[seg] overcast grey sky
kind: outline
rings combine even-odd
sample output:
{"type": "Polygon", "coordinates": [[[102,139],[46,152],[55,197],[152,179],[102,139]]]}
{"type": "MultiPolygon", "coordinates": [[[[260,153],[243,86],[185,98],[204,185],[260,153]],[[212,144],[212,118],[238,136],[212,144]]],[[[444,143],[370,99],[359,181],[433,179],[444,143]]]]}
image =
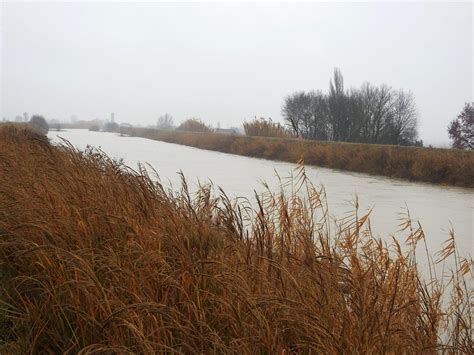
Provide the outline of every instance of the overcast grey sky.
{"type": "Polygon", "coordinates": [[[161,113],[170,112],[177,122],[194,115],[213,125],[220,121],[222,127],[238,125],[256,115],[281,120],[281,107],[284,96],[298,90],[327,89],[334,67],[340,67],[344,76],[346,87],[361,85],[364,81],[410,90],[415,94],[420,118],[420,136],[427,142],[440,143],[448,141],[446,125],[462,109],[464,102],[473,101],[472,3],[336,3],[241,3],[230,4],[102,3],[3,3],[1,30],[2,59],[1,74],[1,115],[11,118],[24,112],[42,114],[49,118],[67,118],[74,113],[81,119],[106,118],[114,111],[118,122],[152,124],[161,113]]]}

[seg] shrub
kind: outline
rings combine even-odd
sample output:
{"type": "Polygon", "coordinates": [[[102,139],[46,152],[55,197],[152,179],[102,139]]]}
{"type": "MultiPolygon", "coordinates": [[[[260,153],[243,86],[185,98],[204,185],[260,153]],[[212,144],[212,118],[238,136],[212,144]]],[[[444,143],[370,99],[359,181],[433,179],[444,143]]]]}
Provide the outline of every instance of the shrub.
{"type": "Polygon", "coordinates": [[[178,126],[177,130],[181,131],[198,132],[212,132],[212,128],[204,123],[199,119],[195,118],[190,118],[181,123],[180,126],[178,126]]]}
{"type": "Polygon", "coordinates": [[[49,126],[46,120],[43,116],[39,115],[33,115],[30,120],[29,123],[33,126],[46,134],[49,130],[49,126]]]}
{"type": "Polygon", "coordinates": [[[250,122],[245,122],[243,125],[246,136],[253,136],[276,137],[293,137],[295,136],[280,124],[281,123],[273,122],[270,117],[267,121],[264,117],[259,119],[256,118],[250,122]]]}

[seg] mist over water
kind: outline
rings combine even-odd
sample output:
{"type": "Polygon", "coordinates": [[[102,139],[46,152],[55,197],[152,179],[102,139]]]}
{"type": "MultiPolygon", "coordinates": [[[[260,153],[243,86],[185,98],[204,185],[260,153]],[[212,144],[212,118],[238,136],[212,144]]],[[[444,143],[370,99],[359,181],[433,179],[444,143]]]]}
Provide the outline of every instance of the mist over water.
{"type": "MultiPolygon", "coordinates": [[[[388,241],[390,236],[397,234],[400,241],[404,241],[398,233],[400,220],[405,215],[407,205],[412,219],[420,222],[424,230],[429,250],[433,252],[439,250],[442,244],[448,237],[449,228],[454,228],[457,243],[461,254],[473,254],[472,239],[474,227],[474,193],[469,189],[423,184],[311,166],[306,166],[306,173],[313,184],[325,186],[330,214],[340,218],[354,212],[353,200],[358,196],[361,214],[373,208],[371,215],[371,225],[374,235],[381,237],[388,241]]],[[[251,158],[199,149],[136,137],[121,137],[114,133],[90,132],[86,130],[69,130],[60,132],[50,131],[48,135],[55,143],[61,142],[60,136],[82,150],[89,145],[101,149],[111,157],[124,160],[127,165],[135,169],[139,163],[148,163],[156,170],[165,186],[171,184],[177,190],[180,186],[180,177],[177,172],[182,171],[193,191],[199,185],[212,181],[214,185],[222,187],[229,197],[242,197],[255,201],[255,191],[261,194],[265,189],[262,182],[267,182],[272,189],[277,188],[279,184],[276,173],[284,178],[290,176],[298,165],[287,163],[251,158]]]]}

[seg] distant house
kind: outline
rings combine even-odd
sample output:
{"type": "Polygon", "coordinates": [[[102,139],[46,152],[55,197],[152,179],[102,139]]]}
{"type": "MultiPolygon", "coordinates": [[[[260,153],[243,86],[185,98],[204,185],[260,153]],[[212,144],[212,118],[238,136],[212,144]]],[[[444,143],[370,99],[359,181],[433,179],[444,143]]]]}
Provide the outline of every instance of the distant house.
{"type": "Polygon", "coordinates": [[[217,128],[213,131],[216,133],[228,135],[241,135],[241,133],[237,130],[239,129],[234,128],[230,128],[226,129],[222,128],[217,128]]]}

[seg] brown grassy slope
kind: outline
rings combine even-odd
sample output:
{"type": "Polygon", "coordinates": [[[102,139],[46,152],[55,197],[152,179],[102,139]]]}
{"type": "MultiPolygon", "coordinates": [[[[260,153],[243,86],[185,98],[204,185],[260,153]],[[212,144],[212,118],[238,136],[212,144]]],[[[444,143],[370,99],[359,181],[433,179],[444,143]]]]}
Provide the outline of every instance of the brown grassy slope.
{"type": "Polygon", "coordinates": [[[469,187],[474,188],[474,152],[449,149],[439,149],[336,142],[326,142],[306,140],[275,138],[231,136],[208,133],[165,131],[149,129],[132,128],[127,132],[132,135],[211,150],[247,156],[296,163],[303,157],[306,164],[351,171],[430,183],[469,187]]]}
{"type": "MultiPolygon", "coordinates": [[[[447,349],[453,352],[473,352],[469,330],[472,325],[468,293],[462,285],[462,274],[471,272],[466,261],[459,260],[460,270],[454,280],[457,289],[449,309],[442,308],[440,301],[447,291],[437,279],[427,285],[419,279],[413,251],[404,253],[395,246],[392,251],[371,236],[366,226],[366,216],[357,216],[330,232],[323,191],[312,186],[304,177],[304,169],[300,168],[295,185],[307,193],[306,199],[271,192],[259,200],[260,208],[254,212],[232,203],[223,195],[219,198],[212,197],[207,187],[191,197],[183,184],[182,193],[169,193],[142,172],[134,172],[94,151],[81,153],[67,146],[51,147],[42,136],[14,127],[0,127],[0,353],[211,353],[345,353],[416,353],[447,349]],[[442,340],[439,336],[443,331],[449,338],[442,340]]],[[[419,229],[408,236],[413,243],[424,238],[419,229]]],[[[444,253],[452,253],[452,242],[444,253]]]]}

